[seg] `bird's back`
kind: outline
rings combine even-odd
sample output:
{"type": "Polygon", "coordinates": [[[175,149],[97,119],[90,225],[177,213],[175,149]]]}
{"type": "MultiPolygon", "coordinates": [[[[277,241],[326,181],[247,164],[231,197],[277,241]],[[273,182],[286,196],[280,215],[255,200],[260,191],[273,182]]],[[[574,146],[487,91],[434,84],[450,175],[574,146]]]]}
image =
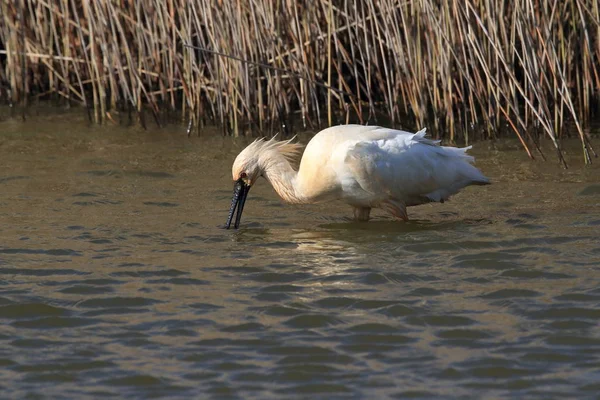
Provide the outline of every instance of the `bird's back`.
{"type": "Polygon", "coordinates": [[[307,145],[302,157],[299,168],[299,184],[302,190],[311,201],[315,202],[333,199],[341,195],[341,186],[338,178],[340,167],[343,163],[349,148],[359,142],[394,138],[400,133],[411,135],[410,133],[373,126],[351,125],[339,125],[327,128],[316,134],[307,145]]]}
{"type": "Polygon", "coordinates": [[[437,142],[425,138],[425,130],[421,131],[416,134],[377,126],[342,125],[328,128],[318,133],[307,145],[299,169],[299,185],[308,198],[314,201],[320,201],[341,198],[356,206],[377,207],[379,203],[388,199],[394,199],[408,206],[420,204],[430,201],[442,201],[466,186],[472,184],[485,184],[489,181],[471,163],[474,159],[466,153],[467,148],[441,147],[437,142]]]}

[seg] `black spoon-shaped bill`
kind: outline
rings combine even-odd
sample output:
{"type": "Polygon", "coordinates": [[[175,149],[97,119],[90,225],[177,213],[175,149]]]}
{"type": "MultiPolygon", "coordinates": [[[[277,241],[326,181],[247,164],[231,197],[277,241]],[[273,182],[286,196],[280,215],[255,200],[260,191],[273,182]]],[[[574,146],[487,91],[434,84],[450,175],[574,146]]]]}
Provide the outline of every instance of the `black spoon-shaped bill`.
{"type": "Polygon", "coordinates": [[[242,178],[235,182],[232,200],[225,228],[229,230],[235,212],[237,207],[237,211],[236,218],[234,224],[234,229],[238,229],[240,223],[243,210],[248,193],[251,187],[245,183],[242,178]]]}

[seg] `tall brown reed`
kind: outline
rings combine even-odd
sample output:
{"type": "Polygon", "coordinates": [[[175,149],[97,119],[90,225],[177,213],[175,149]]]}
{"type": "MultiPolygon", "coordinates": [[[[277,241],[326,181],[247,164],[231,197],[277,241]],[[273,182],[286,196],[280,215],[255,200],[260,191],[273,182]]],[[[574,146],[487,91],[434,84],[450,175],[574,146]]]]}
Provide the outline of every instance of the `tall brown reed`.
{"type": "Polygon", "coordinates": [[[197,127],[212,119],[239,136],[248,129],[273,130],[300,117],[304,125],[311,127],[353,120],[366,124],[383,117],[393,124],[414,128],[433,124],[435,134],[451,140],[469,140],[477,133],[488,138],[507,128],[515,133],[531,157],[538,153],[540,133],[552,141],[563,164],[560,140],[565,124],[573,124],[580,139],[586,163],[595,155],[584,127],[590,118],[597,117],[600,100],[600,7],[597,0],[450,0],[301,0],[234,0],[7,0],[0,2],[0,97],[21,104],[33,98],[56,96],[88,107],[92,120],[102,123],[120,109],[137,112],[142,123],[146,106],[160,124],[164,110],[174,110],[197,127]],[[252,63],[190,48],[186,44],[242,58],[252,63]],[[257,66],[264,63],[276,69],[257,66]]]}

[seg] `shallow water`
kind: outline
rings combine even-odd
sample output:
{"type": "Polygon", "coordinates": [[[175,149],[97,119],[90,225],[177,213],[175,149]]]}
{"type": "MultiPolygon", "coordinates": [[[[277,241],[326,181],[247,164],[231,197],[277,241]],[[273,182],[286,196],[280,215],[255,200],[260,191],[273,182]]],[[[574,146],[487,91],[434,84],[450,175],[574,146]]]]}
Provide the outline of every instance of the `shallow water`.
{"type": "Polygon", "coordinates": [[[225,398],[264,399],[295,398],[595,398],[600,391],[600,159],[590,168],[582,168],[577,143],[568,141],[571,169],[561,170],[548,150],[549,162],[529,162],[516,141],[482,142],[475,145],[476,164],[495,182],[492,186],[469,188],[447,203],[410,208],[411,223],[392,222],[383,213],[367,224],[350,222],[351,209],[336,203],[317,206],[283,206],[264,180],[251,190],[240,231],[223,230],[232,191],[230,164],[245,142],[216,136],[187,139],[181,127],[148,132],[115,126],[89,127],[81,118],[37,117],[27,122],[0,121],[0,389],[4,398],[97,398],[118,396],[130,398],[225,398]]]}

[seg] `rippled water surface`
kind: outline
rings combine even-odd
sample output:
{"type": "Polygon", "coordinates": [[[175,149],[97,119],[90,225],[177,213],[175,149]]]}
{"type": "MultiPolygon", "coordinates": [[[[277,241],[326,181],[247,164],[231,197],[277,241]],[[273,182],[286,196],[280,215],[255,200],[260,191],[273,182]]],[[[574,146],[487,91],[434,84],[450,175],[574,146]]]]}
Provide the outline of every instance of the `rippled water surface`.
{"type": "Polygon", "coordinates": [[[476,143],[477,165],[495,182],[491,186],[470,188],[445,203],[408,209],[412,222],[399,224],[378,213],[370,223],[350,222],[351,208],[335,203],[318,206],[283,206],[265,180],[251,190],[240,231],[223,230],[232,190],[230,164],[245,141],[215,136],[188,139],[181,128],[144,132],[129,127],[92,127],[73,119],[39,117],[27,122],[0,122],[0,389],[4,398],[157,398],[233,398],[256,399],[305,398],[596,398],[600,390],[600,163],[583,169],[577,144],[568,142],[571,169],[559,169],[548,150],[549,162],[529,162],[514,140],[476,143]]]}

